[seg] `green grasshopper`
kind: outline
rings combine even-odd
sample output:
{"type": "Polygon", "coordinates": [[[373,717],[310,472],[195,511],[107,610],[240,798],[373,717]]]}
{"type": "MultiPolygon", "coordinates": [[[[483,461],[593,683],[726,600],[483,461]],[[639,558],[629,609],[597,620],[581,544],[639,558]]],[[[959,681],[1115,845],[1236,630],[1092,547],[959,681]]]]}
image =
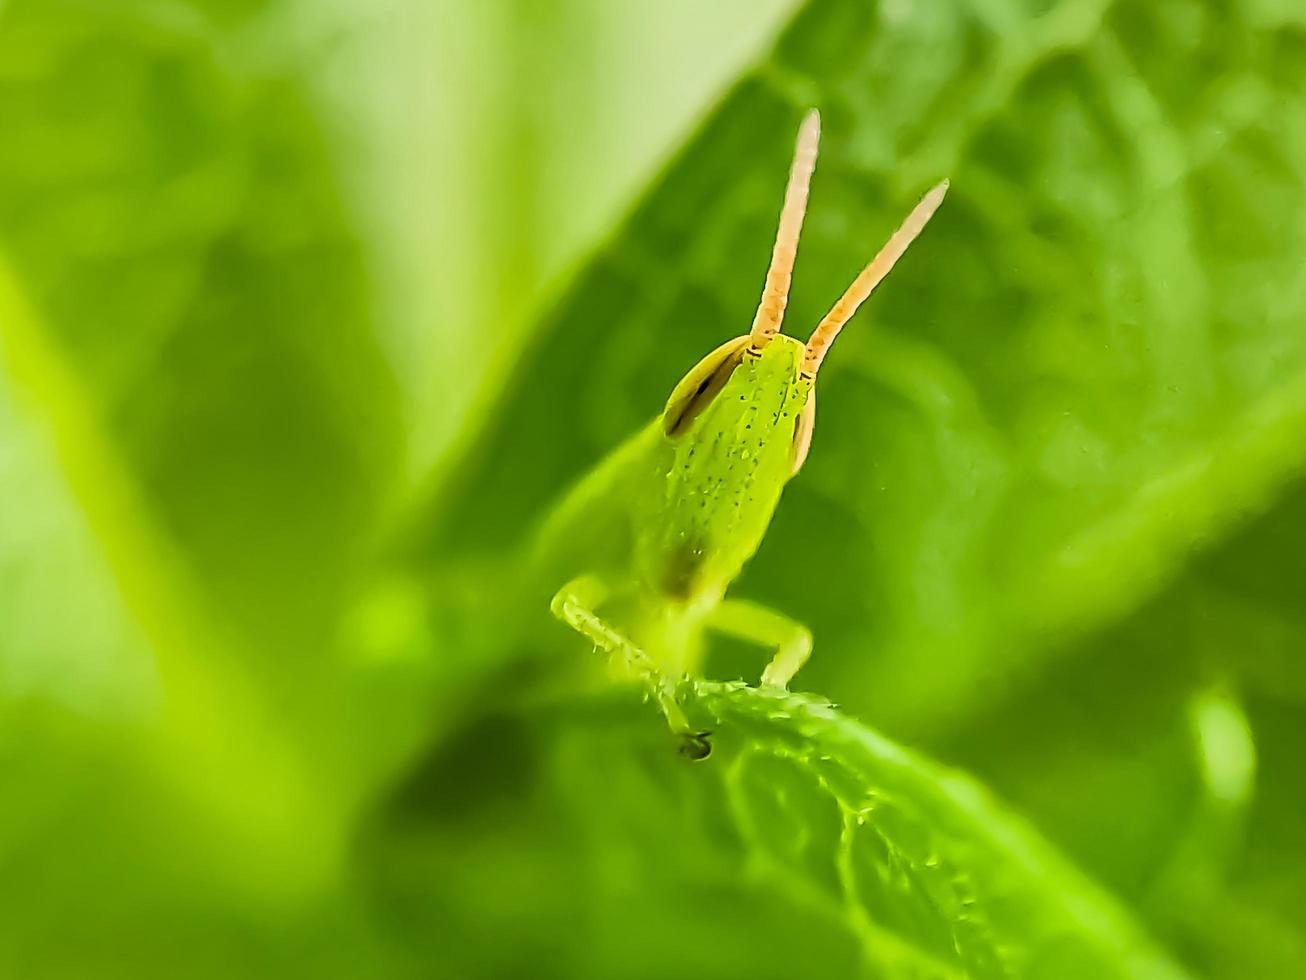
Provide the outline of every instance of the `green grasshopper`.
{"type": "Polygon", "coordinates": [[[949,184],[946,180],[931,189],[803,343],[780,332],[819,143],[820,115],[813,109],[801,124],[763,293],[749,332],[724,343],[705,357],[675,386],[661,415],[619,447],[577,484],[545,523],[537,543],[537,557],[562,583],[550,604],[553,615],[607,653],[616,674],[643,680],[690,758],[704,759],[710,751],[708,733],[693,731],[675,697],[676,681],[699,668],[705,630],[715,630],[776,651],[760,677],[762,685],[784,688],[812,653],[810,630],[778,612],[724,594],[760,545],[785,485],[807,458],[815,419],[815,376],[836,335],[882,280],[939,207],[949,184]]]}

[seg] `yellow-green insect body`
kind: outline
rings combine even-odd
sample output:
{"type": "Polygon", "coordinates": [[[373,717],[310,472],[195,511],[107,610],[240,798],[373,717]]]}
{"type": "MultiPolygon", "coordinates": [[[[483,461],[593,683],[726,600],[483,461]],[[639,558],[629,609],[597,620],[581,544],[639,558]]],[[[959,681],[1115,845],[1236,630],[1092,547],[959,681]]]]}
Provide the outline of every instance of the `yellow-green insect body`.
{"type": "Polygon", "coordinates": [[[636,543],[636,566],[646,583],[668,597],[684,601],[719,600],[762,541],[785,484],[796,470],[797,435],[814,383],[799,372],[804,347],[795,340],[779,337],[755,356],[713,353],[703,367],[711,369],[717,361],[730,371],[724,386],[702,405],[694,404],[703,389],[694,372],[679,386],[663,419],[663,432],[675,427],[675,434],[664,437],[656,452],[659,470],[666,469],[659,501],[651,501],[646,516],[659,533],[642,536],[636,543]]]}
{"type": "Polygon", "coordinates": [[[559,587],[550,606],[557,617],[607,653],[616,671],[643,679],[695,758],[708,754],[704,734],[692,733],[674,697],[674,680],[699,671],[704,632],[715,629],[774,649],[761,683],[784,687],[810,654],[812,639],[806,628],[775,611],[725,596],[729,587],[762,542],[785,486],[804,463],[815,423],[815,376],[835,336],[926,224],[943,198],[946,181],[931,190],[804,343],[780,333],[819,135],[819,119],[813,111],[802,125],[762,300],[749,332],[719,346],[696,365],[674,389],[661,415],[615,451],[579,484],[546,522],[537,544],[537,567],[559,587]]]}

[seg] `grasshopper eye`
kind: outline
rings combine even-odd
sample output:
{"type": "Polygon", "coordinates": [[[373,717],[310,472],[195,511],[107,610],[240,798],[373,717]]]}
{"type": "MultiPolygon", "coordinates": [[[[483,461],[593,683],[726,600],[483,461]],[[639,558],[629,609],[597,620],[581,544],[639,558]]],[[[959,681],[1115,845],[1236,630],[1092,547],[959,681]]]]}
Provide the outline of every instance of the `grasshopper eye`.
{"type": "Polygon", "coordinates": [[[793,443],[791,476],[797,473],[803,465],[807,457],[811,442],[814,427],[816,394],[814,387],[809,393],[805,404],[800,412],[794,432],[793,443]]]}
{"type": "Polygon", "coordinates": [[[668,400],[663,417],[664,433],[673,438],[685,432],[696,417],[703,412],[725,386],[735,369],[742,361],[745,349],[750,342],[750,337],[745,335],[726,342],[704,357],[678,384],[668,400]]]}

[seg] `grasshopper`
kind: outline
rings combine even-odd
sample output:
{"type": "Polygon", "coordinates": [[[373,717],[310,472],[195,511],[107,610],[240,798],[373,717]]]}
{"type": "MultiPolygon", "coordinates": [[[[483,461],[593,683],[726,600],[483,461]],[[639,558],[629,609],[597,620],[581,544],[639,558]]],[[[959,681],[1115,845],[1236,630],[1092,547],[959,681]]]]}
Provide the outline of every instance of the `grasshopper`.
{"type": "Polygon", "coordinates": [[[815,420],[815,377],[837,334],[886,275],[931,218],[949,188],[946,179],[930,190],[814,329],[806,344],[780,333],[819,143],[820,115],[813,109],[801,123],[763,293],[749,332],[724,343],[707,355],[676,385],[659,416],[616,449],[578,483],[546,521],[536,542],[537,555],[562,583],[551,601],[552,614],[606,653],[616,675],[643,680],[690,758],[703,759],[710,753],[709,733],[693,731],[675,697],[676,681],[698,670],[705,632],[712,629],[774,650],[760,684],[784,689],[810,655],[813,643],[809,629],[775,610],[726,596],[727,589],[761,544],[786,483],[800,470],[808,454],[815,420]]]}

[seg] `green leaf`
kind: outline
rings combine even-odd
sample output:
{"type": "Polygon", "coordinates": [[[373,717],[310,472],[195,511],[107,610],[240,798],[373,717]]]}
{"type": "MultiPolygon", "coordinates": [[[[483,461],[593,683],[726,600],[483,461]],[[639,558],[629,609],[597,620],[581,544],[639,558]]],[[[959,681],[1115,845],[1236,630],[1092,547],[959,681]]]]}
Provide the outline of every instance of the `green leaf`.
{"type": "Polygon", "coordinates": [[[837,906],[856,935],[873,970],[892,976],[989,977],[1178,977],[1183,975],[1110,900],[1065,863],[1026,824],[1010,815],[970,778],[927,762],[812,698],[758,690],[738,684],[699,683],[691,700],[720,727],[725,750],[715,764],[723,768],[730,804],[754,865],[780,886],[837,906]]]}
{"type": "Polygon", "coordinates": [[[1146,938],[1115,902],[1054,853],[1033,830],[970,779],[902,748],[812,697],[711,682],[686,682],[679,694],[694,723],[712,729],[713,753],[700,764],[683,759],[651,706],[641,709],[627,696],[572,701],[512,716],[492,714],[448,742],[421,766],[371,826],[363,865],[394,920],[416,937],[442,927],[464,938],[439,950],[438,968],[452,976],[473,972],[565,976],[580,972],[609,977],[663,976],[698,968],[723,977],[806,975],[935,978],[1179,978],[1186,975],[1146,938]]]}
{"type": "Polygon", "coordinates": [[[259,29],[251,7],[228,10],[229,24],[145,4],[19,4],[7,5],[0,34],[0,110],[7,134],[0,146],[0,232],[7,261],[40,314],[43,342],[85,395],[88,411],[143,497],[143,506],[181,552],[203,588],[249,647],[265,653],[246,664],[297,687],[321,660],[265,654],[327,639],[333,621],[321,613],[339,604],[389,491],[398,438],[394,387],[369,321],[366,269],[307,84],[288,69],[294,45],[270,43],[265,58],[224,64],[223,47],[232,31],[259,29]]]}
{"type": "Polygon", "coordinates": [[[1077,641],[1036,683],[1008,691],[932,748],[975,773],[1031,818],[1056,845],[1139,911],[1151,930],[1201,974],[1213,977],[1291,976],[1306,952],[1306,939],[1295,897],[1306,885],[1306,828],[1297,817],[1306,798],[1306,783],[1297,764],[1306,727],[1306,661],[1299,655],[1306,638],[1300,603],[1290,584],[1300,579],[1303,550],[1299,546],[1306,496],[1297,480],[1272,509],[1196,560],[1167,589],[1119,623],[1077,641]]]}

